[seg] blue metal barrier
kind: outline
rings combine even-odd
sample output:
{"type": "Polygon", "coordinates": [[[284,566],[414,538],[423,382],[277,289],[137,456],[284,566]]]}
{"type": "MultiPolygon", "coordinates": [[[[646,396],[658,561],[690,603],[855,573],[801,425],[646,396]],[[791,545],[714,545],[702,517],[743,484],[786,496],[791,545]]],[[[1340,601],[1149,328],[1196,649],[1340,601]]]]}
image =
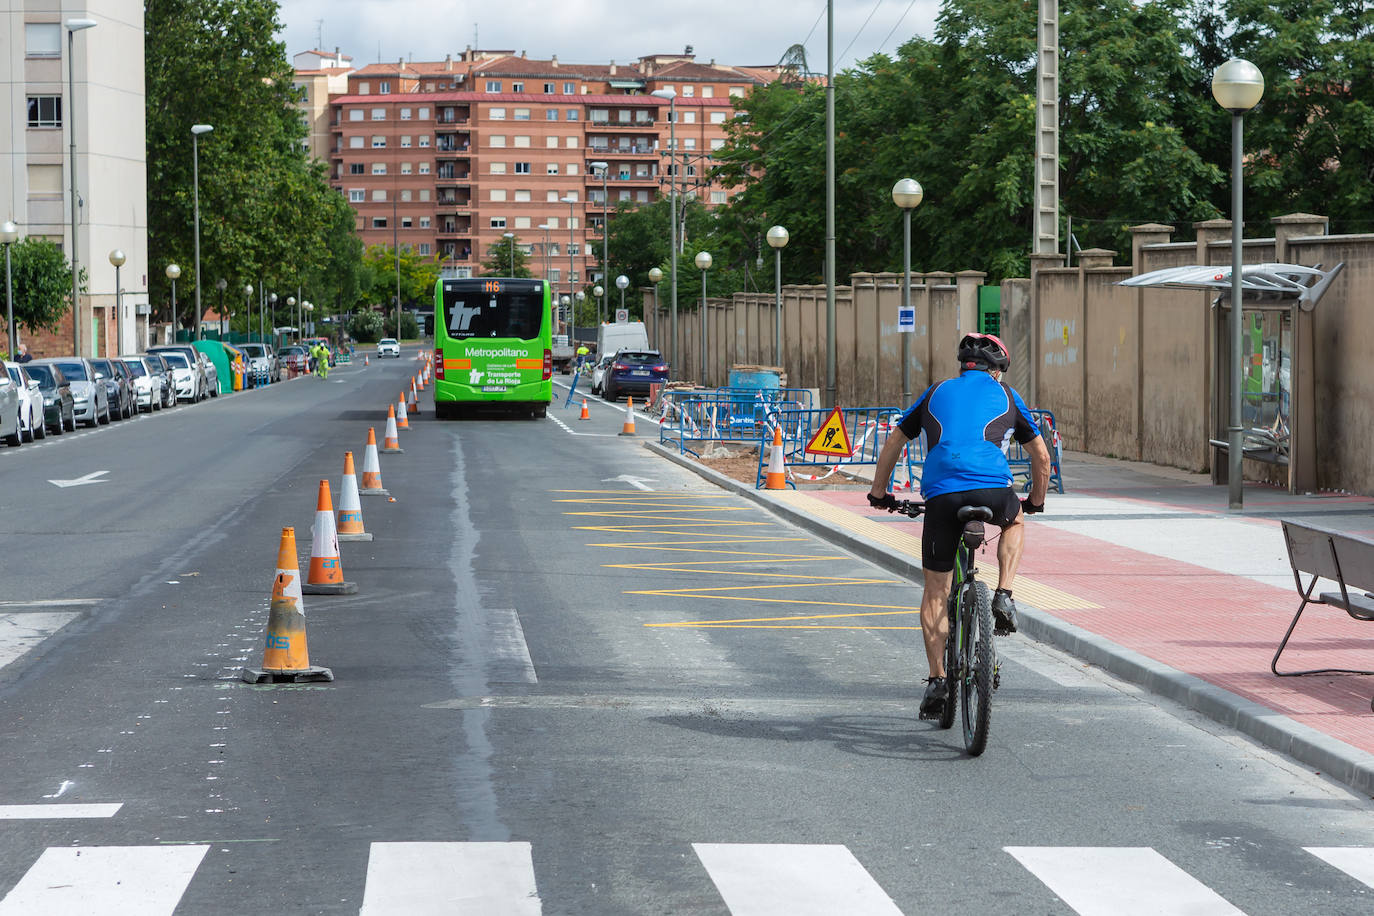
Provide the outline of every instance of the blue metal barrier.
{"type": "MultiPolygon", "coordinates": [[[[1062,459],[1063,445],[1053,413],[1045,409],[1031,409],[1029,412],[1039,427],[1050,454],[1051,462],[1050,484],[1061,494],[1065,493],[1062,475],[1062,459]]],[[[1007,455],[1013,476],[1013,487],[1020,486],[1024,492],[1030,492],[1032,485],[1030,456],[1020,444],[1012,439],[1007,455]]]]}
{"type": "MultiPolygon", "coordinates": [[[[782,432],[785,465],[788,471],[788,486],[795,486],[794,480],[813,482],[824,480],[849,468],[875,465],[885,443],[904,411],[896,408],[843,408],[841,412],[852,449],[851,456],[830,458],[806,453],[806,446],[824,424],[831,412],[823,409],[782,408],[777,409],[777,419],[782,432]],[[795,468],[811,468],[815,473],[798,472],[795,468]]],[[[896,481],[898,489],[914,486],[913,482],[919,478],[919,468],[924,456],[922,436],[906,448],[888,484],[890,489],[896,481]],[[905,480],[897,481],[904,468],[905,480]]],[[[762,442],[755,487],[763,488],[766,477],[769,442],[762,442]]]]}
{"type": "Polygon", "coordinates": [[[780,414],[788,409],[797,410],[797,402],[746,399],[735,396],[696,395],[674,397],[659,427],[659,442],[665,444],[676,444],[681,452],[698,456],[698,450],[713,444],[730,442],[758,444],[771,435],[772,426],[778,422],[780,414]]]}

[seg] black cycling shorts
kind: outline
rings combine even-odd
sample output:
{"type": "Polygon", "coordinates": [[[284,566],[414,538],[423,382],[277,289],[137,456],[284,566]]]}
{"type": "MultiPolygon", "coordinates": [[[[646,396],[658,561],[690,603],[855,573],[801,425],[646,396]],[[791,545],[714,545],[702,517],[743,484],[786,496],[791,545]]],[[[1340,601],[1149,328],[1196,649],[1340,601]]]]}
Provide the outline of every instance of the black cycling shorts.
{"type": "Polygon", "coordinates": [[[963,530],[963,524],[958,521],[957,514],[959,509],[965,506],[986,506],[994,512],[991,523],[1003,529],[1013,522],[1021,511],[1020,499],[1011,487],[979,489],[942,494],[926,500],[922,538],[922,568],[937,572],[949,572],[953,570],[958,540],[963,530]]]}

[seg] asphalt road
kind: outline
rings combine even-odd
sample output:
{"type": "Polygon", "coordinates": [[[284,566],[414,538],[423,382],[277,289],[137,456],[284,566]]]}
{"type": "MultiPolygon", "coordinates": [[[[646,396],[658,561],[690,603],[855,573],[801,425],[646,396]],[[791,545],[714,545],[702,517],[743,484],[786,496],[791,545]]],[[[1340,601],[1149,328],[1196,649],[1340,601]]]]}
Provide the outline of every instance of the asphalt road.
{"type": "Polygon", "coordinates": [[[298,381],[0,453],[0,716],[0,913],[306,913],[641,914],[1144,913],[1351,914],[1371,912],[1374,805],[1244,740],[1020,636],[999,641],[1004,670],[986,755],[965,757],[959,733],[915,721],[922,671],[915,588],[655,457],[619,432],[624,410],[592,399],[589,422],[558,403],[549,420],[434,421],[428,405],[401,435],[404,455],[382,455],[382,480],[395,499],[364,498],[364,520],[375,541],[342,545],[343,568],[357,595],[305,598],[311,661],[334,669],[332,684],[252,687],[238,680],[239,668],[259,661],[281,527],[295,526],[304,569],[319,479],[337,487],[346,448],[360,458],[369,424],[382,436],[386,405],[416,366],[407,358],[298,381]],[[97,483],[57,487],[100,470],[97,483]]]}

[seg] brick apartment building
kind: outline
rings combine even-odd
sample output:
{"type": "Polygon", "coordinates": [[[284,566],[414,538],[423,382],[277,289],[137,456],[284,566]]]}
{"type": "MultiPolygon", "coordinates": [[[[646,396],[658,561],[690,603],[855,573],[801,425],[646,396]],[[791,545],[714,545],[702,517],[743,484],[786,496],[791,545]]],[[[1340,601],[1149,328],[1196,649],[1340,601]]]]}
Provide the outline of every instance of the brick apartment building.
{"type": "Polygon", "coordinates": [[[599,260],[603,213],[623,201],[644,205],[669,193],[670,101],[650,94],[665,89],[676,93],[679,194],[700,196],[709,206],[726,203],[728,191],[706,180],[711,154],[724,144],[726,123],[734,116],[732,101],[781,75],[777,68],[735,67],[696,63],[690,48],[683,54],[646,56],[629,65],[561,64],[557,58],[536,61],[510,51],[468,51],[441,61],[376,64],[345,71],[347,57],[315,51],[296,56],[299,82],[339,81],[346,71],[346,90],[329,96],[331,144],[318,154],[328,162],[331,180],[356,209],[360,235],[366,245],[400,243],[420,253],[440,255],[445,276],[468,276],[481,272],[480,263],[490,245],[503,240],[521,247],[530,258],[530,268],[567,292],[602,280],[599,260]],[[606,163],[603,197],[603,177],[594,163],[606,163]]]}

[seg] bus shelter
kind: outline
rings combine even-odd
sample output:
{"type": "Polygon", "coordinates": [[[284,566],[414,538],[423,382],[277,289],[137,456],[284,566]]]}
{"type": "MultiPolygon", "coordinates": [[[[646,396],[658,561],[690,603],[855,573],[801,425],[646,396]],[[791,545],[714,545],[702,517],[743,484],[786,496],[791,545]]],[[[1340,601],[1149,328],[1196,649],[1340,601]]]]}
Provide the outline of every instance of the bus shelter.
{"type": "MultiPolygon", "coordinates": [[[[1288,492],[1314,491],[1317,482],[1316,465],[1314,311],[1327,288],[1345,265],[1339,263],[1331,270],[1276,262],[1242,267],[1242,412],[1244,457],[1286,468],[1288,492]]],[[[1144,288],[1194,289],[1213,292],[1212,413],[1214,417],[1212,475],[1213,483],[1226,483],[1230,394],[1234,373],[1229,326],[1233,282],[1230,267],[1194,265],[1157,270],[1121,281],[1120,285],[1144,288]]]]}

